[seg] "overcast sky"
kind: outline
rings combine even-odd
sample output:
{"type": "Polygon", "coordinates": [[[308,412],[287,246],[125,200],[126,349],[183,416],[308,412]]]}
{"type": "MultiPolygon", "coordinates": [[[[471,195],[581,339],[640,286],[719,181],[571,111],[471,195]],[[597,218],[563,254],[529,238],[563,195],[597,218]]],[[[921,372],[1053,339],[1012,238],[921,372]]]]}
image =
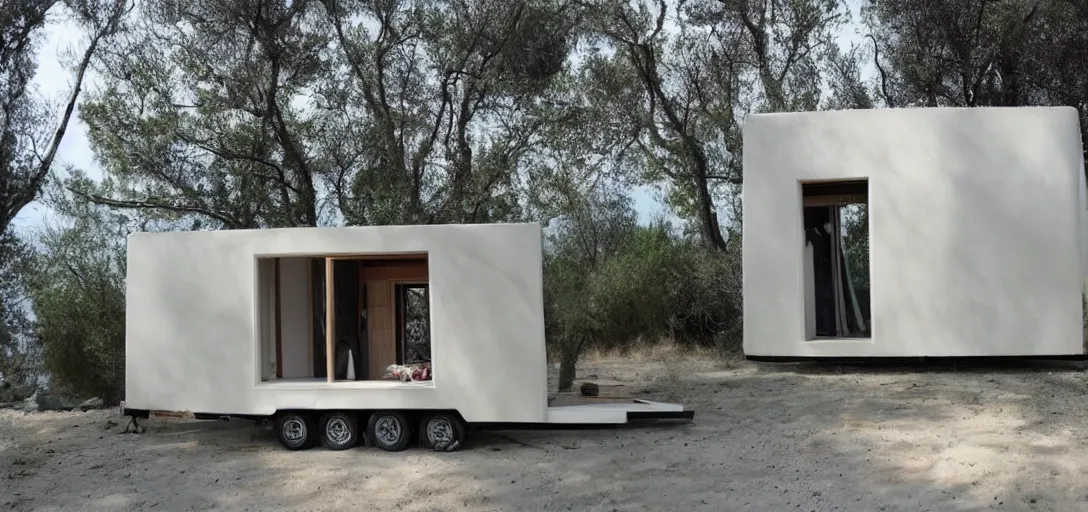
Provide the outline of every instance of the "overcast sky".
{"type": "MultiPolygon", "coordinates": [[[[72,73],[65,66],[60,57],[66,52],[81,51],[84,46],[83,36],[74,25],[55,19],[47,29],[45,39],[39,51],[39,66],[35,80],[41,94],[53,99],[60,99],[71,90],[72,73]]],[[[101,171],[90,148],[85,126],[79,118],[78,105],[59,150],[54,169],[61,170],[70,165],[83,170],[91,177],[101,177],[101,171]]],[[[45,205],[35,202],[23,209],[14,221],[16,229],[24,230],[33,229],[49,219],[52,213],[45,205]]],[[[642,220],[646,220],[666,209],[656,198],[658,193],[648,188],[642,188],[634,193],[635,206],[642,220]]],[[[859,15],[858,6],[860,0],[847,0],[851,7],[853,23],[845,27],[838,39],[841,47],[846,48],[861,38],[858,25],[859,15]]],[[[97,88],[97,81],[93,73],[88,73],[83,92],[97,88]]],[[[871,75],[871,64],[865,67],[865,75],[871,75]]]]}

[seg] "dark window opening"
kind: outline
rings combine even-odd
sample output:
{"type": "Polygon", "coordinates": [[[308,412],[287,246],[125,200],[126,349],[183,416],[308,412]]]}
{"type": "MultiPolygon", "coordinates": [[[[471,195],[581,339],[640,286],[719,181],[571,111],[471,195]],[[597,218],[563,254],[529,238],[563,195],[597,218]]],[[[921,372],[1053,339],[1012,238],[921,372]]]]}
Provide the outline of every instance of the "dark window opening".
{"type": "Polygon", "coordinates": [[[397,288],[397,316],[398,320],[397,331],[397,359],[400,364],[408,365],[431,362],[430,315],[429,285],[425,284],[399,284],[397,288]]]}
{"type": "Polygon", "coordinates": [[[869,273],[868,180],[806,183],[802,184],[805,281],[805,315],[806,339],[831,338],[866,338],[871,336],[869,273]]]}

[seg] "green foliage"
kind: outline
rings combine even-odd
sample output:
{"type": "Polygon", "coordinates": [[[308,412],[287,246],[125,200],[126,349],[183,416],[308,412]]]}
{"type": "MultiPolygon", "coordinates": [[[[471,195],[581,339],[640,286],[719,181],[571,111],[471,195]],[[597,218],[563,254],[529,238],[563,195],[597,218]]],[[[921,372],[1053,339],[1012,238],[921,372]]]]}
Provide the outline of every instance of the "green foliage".
{"type": "Polygon", "coordinates": [[[166,220],[199,219],[210,227],[228,229],[339,224],[364,225],[502,221],[521,218],[522,162],[543,143],[542,129],[553,122],[548,106],[554,83],[564,74],[574,22],[566,4],[547,0],[508,2],[502,0],[381,2],[363,1],[158,0],[145,3],[145,13],[123,41],[104,56],[103,88],[80,110],[107,177],[104,188],[73,181],[72,188],[99,204],[149,211],[166,220]]]}
{"type": "Polygon", "coordinates": [[[655,342],[669,334],[683,345],[716,346],[725,351],[733,351],[738,345],[741,317],[739,259],[707,247],[698,240],[680,236],[664,221],[638,226],[628,198],[620,194],[595,191],[576,208],[573,215],[560,219],[549,237],[545,257],[545,296],[546,330],[550,353],[560,361],[560,389],[569,389],[574,376],[574,366],[582,352],[589,347],[624,350],[641,341],[655,342]]]}
{"type": "MultiPolygon", "coordinates": [[[[843,209],[843,221],[842,225],[845,253],[848,263],[848,269],[859,303],[863,305],[868,305],[870,296],[869,247],[869,230],[867,205],[850,205],[843,209]]],[[[868,311],[863,311],[863,315],[868,315],[868,311]]]]}
{"type": "Polygon", "coordinates": [[[1082,345],[1084,353],[1088,354],[1088,295],[1082,294],[1082,345]]]}
{"type": "Polygon", "coordinates": [[[968,106],[1069,105],[1082,108],[1087,94],[1088,76],[1083,71],[1088,62],[1088,4],[1076,1],[974,0],[952,0],[931,4],[906,0],[868,0],[863,10],[866,23],[873,34],[886,80],[880,83],[882,96],[888,106],[968,106]]]}
{"type": "Polygon", "coordinates": [[[43,32],[48,11],[55,2],[51,0],[27,0],[16,2],[4,2],[0,7],[0,234],[6,233],[10,223],[22,208],[37,195],[44,177],[40,164],[35,158],[37,148],[47,145],[48,136],[42,126],[45,120],[42,105],[34,99],[33,79],[37,69],[35,54],[39,35],[43,32]]]}
{"type": "Polygon", "coordinates": [[[87,207],[78,207],[79,215],[66,227],[45,230],[41,239],[43,249],[31,280],[30,293],[37,322],[36,334],[43,350],[44,366],[49,372],[55,387],[78,396],[97,396],[112,404],[124,398],[125,296],[124,280],[125,272],[124,233],[132,229],[125,218],[87,207]]]}
{"type": "Polygon", "coordinates": [[[694,346],[716,349],[723,353],[733,354],[740,352],[742,337],[742,287],[739,237],[731,237],[727,252],[712,251],[691,240],[678,241],[667,268],[671,274],[671,296],[669,325],[671,338],[682,346],[694,346]]]}
{"type": "MultiPolygon", "coordinates": [[[[606,137],[625,139],[616,156],[627,165],[627,177],[665,188],[667,205],[680,217],[693,223],[708,246],[726,252],[728,244],[719,221],[718,200],[737,196],[742,178],[742,121],[749,112],[813,110],[819,106],[819,97],[830,87],[858,84],[849,59],[836,58],[833,33],[848,21],[849,13],[843,0],[768,0],[760,2],[713,1],[669,2],[665,0],[595,0],[587,2],[587,40],[597,45],[581,63],[587,89],[594,94],[600,118],[609,120],[606,137]],[[842,72],[824,73],[827,65],[836,64],[842,72]]],[[[859,87],[833,96],[839,101],[843,96],[855,101],[859,87]]],[[[737,203],[730,215],[740,217],[737,203]]]]}
{"type": "Polygon", "coordinates": [[[676,251],[676,245],[665,223],[658,223],[648,226],[638,226],[628,233],[615,252],[603,261],[590,275],[584,291],[587,300],[586,313],[591,317],[581,326],[594,345],[601,348],[615,348],[639,339],[655,340],[665,334],[671,312],[669,306],[674,290],[670,289],[670,276],[667,270],[676,251]]]}
{"type": "Polygon", "coordinates": [[[0,235],[0,297],[0,382],[6,382],[29,386],[34,386],[40,365],[40,358],[35,341],[31,335],[31,323],[26,313],[28,309],[26,280],[32,259],[32,251],[24,241],[9,233],[0,235]]]}
{"type": "Polygon", "coordinates": [[[0,376],[9,381],[31,386],[36,385],[40,360],[36,343],[30,332],[30,320],[27,315],[27,264],[31,250],[11,229],[11,223],[27,205],[36,200],[45,186],[76,103],[85,74],[96,51],[116,34],[127,8],[126,2],[114,0],[23,0],[0,3],[0,376]],[[40,58],[37,52],[50,20],[59,10],[70,16],[68,20],[86,31],[87,36],[74,67],[74,86],[61,106],[59,119],[54,119],[53,105],[39,95],[33,83],[40,58]]]}
{"type": "Polygon", "coordinates": [[[80,94],[82,83],[92,59],[100,47],[108,43],[120,28],[121,20],[128,10],[125,0],[21,0],[0,3],[0,234],[6,233],[11,222],[23,208],[36,199],[46,182],[80,94]],[[52,106],[38,95],[33,83],[38,63],[37,49],[55,6],[61,6],[75,24],[86,31],[88,37],[74,69],[74,86],[63,105],[58,121],[53,118],[52,106]]]}

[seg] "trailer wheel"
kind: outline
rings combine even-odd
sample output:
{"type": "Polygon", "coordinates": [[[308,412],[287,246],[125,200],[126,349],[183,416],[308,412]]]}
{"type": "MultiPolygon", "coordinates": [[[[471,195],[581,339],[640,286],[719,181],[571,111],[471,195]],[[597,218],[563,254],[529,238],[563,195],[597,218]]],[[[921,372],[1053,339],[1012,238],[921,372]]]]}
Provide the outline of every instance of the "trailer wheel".
{"type": "Polygon", "coordinates": [[[324,447],[331,450],[345,450],[353,447],[358,444],[359,437],[358,421],[355,415],[343,412],[330,412],[323,416],[321,422],[321,442],[324,447]]]}
{"type": "Polygon", "coordinates": [[[424,418],[421,423],[420,430],[420,443],[424,448],[442,452],[451,452],[457,450],[464,444],[466,431],[465,425],[456,416],[448,414],[436,414],[424,418]]]}
{"type": "Polygon", "coordinates": [[[311,448],[317,438],[317,429],[314,421],[308,414],[293,413],[283,413],[277,416],[274,427],[279,441],[284,447],[290,450],[301,450],[311,448]]]}
{"type": "Polygon", "coordinates": [[[411,440],[410,424],[404,414],[393,411],[374,412],[370,417],[367,430],[372,443],[382,450],[389,451],[401,451],[406,449],[411,440]]]}

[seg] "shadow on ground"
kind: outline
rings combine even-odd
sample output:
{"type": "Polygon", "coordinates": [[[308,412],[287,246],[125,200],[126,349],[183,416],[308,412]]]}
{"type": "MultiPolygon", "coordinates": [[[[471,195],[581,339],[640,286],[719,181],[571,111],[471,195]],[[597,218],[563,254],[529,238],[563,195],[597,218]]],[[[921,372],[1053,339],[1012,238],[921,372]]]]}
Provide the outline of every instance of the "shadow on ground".
{"type": "Polygon", "coordinates": [[[853,373],[870,373],[874,374],[951,372],[968,373],[1019,373],[1042,372],[1080,372],[1088,370],[1088,361],[1049,360],[1037,359],[983,359],[944,360],[886,360],[861,362],[847,361],[821,361],[778,363],[747,363],[760,371],[773,373],[792,372],[799,374],[853,373]]]}
{"type": "Polygon", "coordinates": [[[939,365],[844,368],[827,364],[745,365],[729,369],[701,363],[595,362],[589,372],[629,387],[631,394],[652,399],[675,397],[697,412],[694,424],[680,426],[653,425],[585,431],[504,431],[479,433],[462,452],[436,453],[415,449],[393,454],[366,447],[337,453],[323,450],[291,452],[279,448],[270,429],[247,422],[150,421],[147,434],[117,435],[119,425],[105,430],[106,414],[0,415],[0,500],[14,510],[489,510],[660,511],[787,510],[1075,510],[1088,508],[1088,469],[1084,405],[1088,374],[1060,365],[1027,368],[993,364],[948,370],[939,365]]]}

